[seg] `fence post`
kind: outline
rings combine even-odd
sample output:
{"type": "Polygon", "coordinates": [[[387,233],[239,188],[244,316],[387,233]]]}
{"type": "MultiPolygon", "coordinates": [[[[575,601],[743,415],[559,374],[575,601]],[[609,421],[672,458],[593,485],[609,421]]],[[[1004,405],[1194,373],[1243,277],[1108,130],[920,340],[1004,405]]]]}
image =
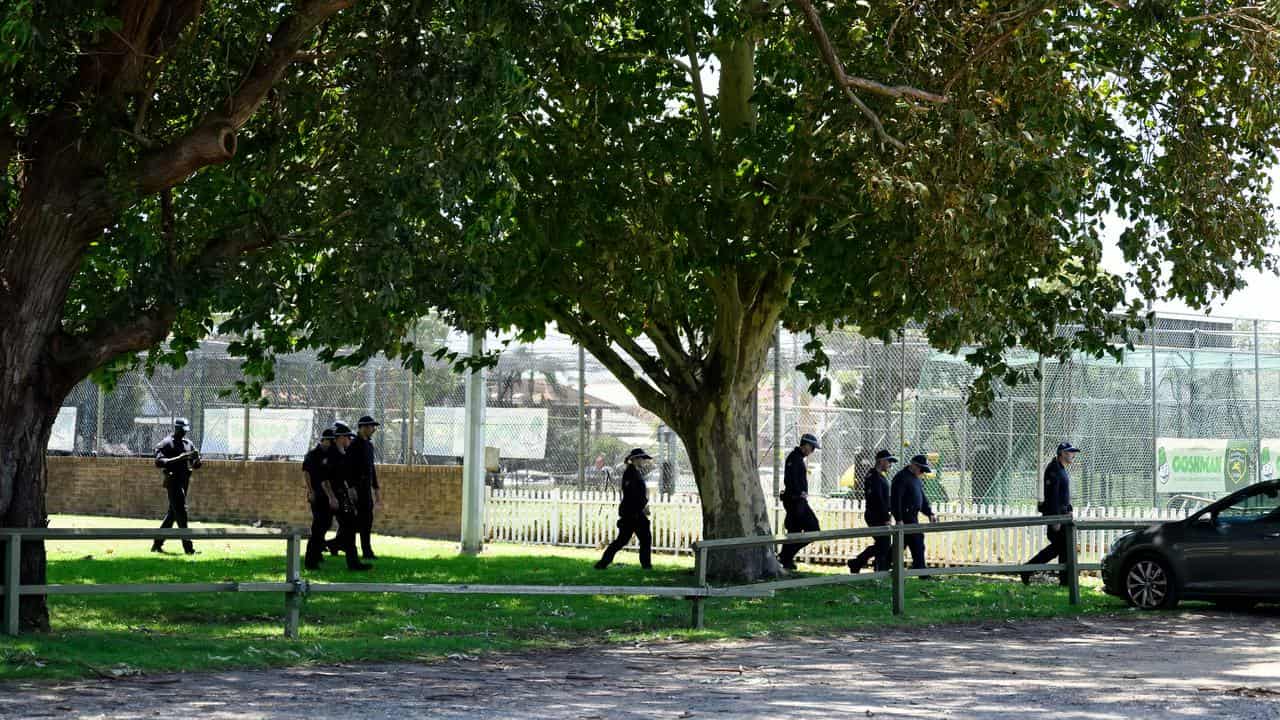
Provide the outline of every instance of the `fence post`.
{"type": "MultiPolygon", "coordinates": [[[[695,543],[695,582],[698,587],[704,589],[708,587],[707,580],[707,550],[695,543]]],[[[695,597],[690,599],[692,604],[692,629],[704,629],[704,597],[695,597]]]]}
{"type": "Polygon", "coordinates": [[[286,638],[296,639],[298,635],[302,597],[300,592],[301,584],[300,551],[300,535],[295,529],[289,533],[287,544],[286,581],[293,589],[285,592],[286,615],[285,619],[284,634],[286,638]]]}
{"type": "Polygon", "coordinates": [[[1080,591],[1079,574],[1077,558],[1077,533],[1075,519],[1071,518],[1064,526],[1065,534],[1065,558],[1061,559],[1066,566],[1065,571],[1068,577],[1069,604],[1074,605],[1080,604],[1080,591]]]}
{"type": "Polygon", "coordinates": [[[21,536],[15,533],[8,535],[6,541],[5,588],[5,606],[4,610],[5,634],[16,637],[19,633],[20,566],[21,568],[21,536]]]}
{"type": "Polygon", "coordinates": [[[901,524],[894,527],[892,550],[892,583],[893,587],[892,608],[893,614],[900,615],[904,613],[905,597],[904,541],[904,535],[901,524]]]}

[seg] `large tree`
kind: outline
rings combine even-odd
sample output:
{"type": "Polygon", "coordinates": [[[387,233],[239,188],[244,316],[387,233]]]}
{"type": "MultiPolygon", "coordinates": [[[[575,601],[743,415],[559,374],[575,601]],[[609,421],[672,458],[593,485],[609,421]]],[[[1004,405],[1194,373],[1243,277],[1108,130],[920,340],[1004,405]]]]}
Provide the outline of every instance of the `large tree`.
{"type": "MultiPolygon", "coordinates": [[[[1172,294],[1198,305],[1238,287],[1241,268],[1272,267],[1267,245],[1275,225],[1266,196],[1280,134],[1276,18],[1261,8],[1219,0],[1142,0],[963,2],[958,0],[839,2],[739,0],[668,2],[560,2],[538,10],[542,34],[513,40],[519,71],[533,90],[492,149],[504,174],[483,204],[455,208],[449,216],[482,229],[461,243],[433,245],[436,262],[457,261],[436,295],[459,322],[517,327],[535,336],[550,322],[579,341],[684,440],[703,501],[704,536],[714,538],[771,532],[750,432],[751,404],[777,322],[799,331],[846,324],[888,340],[909,320],[921,323],[935,348],[977,347],[969,357],[982,371],[969,393],[976,408],[989,399],[994,378],[1017,382],[1019,371],[1001,360],[1015,343],[1050,355],[1106,351],[1125,325],[1142,322],[1140,299],[1172,294]],[[1121,247],[1132,271],[1120,276],[1100,270],[1101,223],[1109,217],[1124,227],[1121,247]],[[1082,328],[1067,337],[1053,331],[1065,322],[1082,328]]],[[[713,573],[752,578],[777,571],[771,551],[748,551],[713,559],[713,573]]],[[[822,370],[821,347],[814,344],[813,372],[822,370]]]]}
{"type": "MultiPolygon", "coordinates": [[[[420,211],[435,197],[453,207],[469,173],[483,173],[489,112],[501,112],[509,76],[489,41],[502,31],[509,3],[325,0],[264,3],[245,0],[12,0],[0,6],[0,291],[8,312],[0,337],[0,526],[45,526],[45,448],[59,405],[72,386],[93,372],[104,384],[148,349],[147,364],[180,364],[199,338],[215,328],[244,337],[235,347],[258,380],[271,377],[272,352],[312,346],[337,365],[358,363],[381,350],[422,367],[421,354],[402,342],[420,304],[409,300],[427,278],[398,219],[408,198],[420,211]],[[451,143],[446,157],[432,141],[467,131],[471,144],[451,143]]],[[[22,582],[42,585],[45,576],[43,547],[24,542],[22,582]]],[[[43,597],[22,597],[23,626],[48,627],[43,597]]]]}

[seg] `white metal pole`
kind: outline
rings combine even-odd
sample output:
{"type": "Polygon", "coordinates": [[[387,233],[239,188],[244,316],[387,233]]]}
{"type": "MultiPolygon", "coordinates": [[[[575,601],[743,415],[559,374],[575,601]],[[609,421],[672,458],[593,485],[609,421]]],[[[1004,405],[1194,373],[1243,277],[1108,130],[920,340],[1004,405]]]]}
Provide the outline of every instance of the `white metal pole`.
{"type": "Polygon", "coordinates": [[[1038,353],[1038,372],[1039,376],[1037,404],[1037,450],[1036,457],[1033,463],[1033,483],[1036,489],[1037,502],[1045,500],[1043,484],[1035,481],[1040,462],[1044,462],[1046,452],[1045,444],[1046,428],[1045,416],[1046,404],[1046,368],[1043,355],[1038,353]]]}
{"type": "Polygon", "coordinates": [[[1159,418],[1157,368],[1157,325],[1158,319],[1153,312],[1150,332],[1151,368],[1152,418],[1151,422],[1152,442],[1152,457],[1153,507],[1158,507],[1159,468],[1158,453],[1159,418]]]}
{"type": "Polygon", "coordinates": [[[779,517],[778,498],[782,473],[783,445],[781,382],[782,361],[781,356],[781,327],[779,323],[775,328],[774,346],[773,419],[772,487],[772,493],[770,497],[770,506],[774,507],[773,520],[773,528],[779,527],[779,517]]]}
{"type": "MultiPolygon", "coordinates": [[[[465,406],[466,430],[464,438],[463,503],[461,551],[466,554],[477,554],[482,550],[483,536],[483,508],[485,471],[484,462],[484,419],[486,402],[483,370],[473,369],[468,372],[465,390],[465,406]]],[[[470,341],[470,355],[474,358],[483,354],[484,338],[483,331],[472,333],[470,341]]]]}
{"type": "Polygon", "coordinates": [[[578,434],[577,462],[578,468],[578,487],[580,491],[585,489],[586,464],[587,460],[586,437],[585,386],[585,347],[579,344],[578,351],[578,402],[577,406],[578,434]]]}
{"type": "Polygon", "coordinates": [[[1255,383],[1255,463],[1257,476],[1256,480],[1261,482],[1264,478],[1262,472],[1263,465],[1262,458],[1261,416],[1260,363],[1260,348],[1259,321],[1255,319],[1253,323],[1253,340],[1255,383]]]}

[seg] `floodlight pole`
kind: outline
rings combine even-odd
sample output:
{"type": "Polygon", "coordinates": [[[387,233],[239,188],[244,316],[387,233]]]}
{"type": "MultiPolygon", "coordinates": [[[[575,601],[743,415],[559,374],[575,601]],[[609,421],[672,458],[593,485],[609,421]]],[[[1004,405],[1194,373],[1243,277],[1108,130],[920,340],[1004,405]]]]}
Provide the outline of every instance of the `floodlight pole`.
{"type": "MultiPolygon", "coordinates": [[[[463,483],[462,491],[461,553],[475,555],[482,551],[483,537],[483,506],[485,473],[484,456],[484,421],[486,398],[483,370],[473,368],[468,371],[465,388],[465,421],[463,483]]],[[[483,353],[484,339],[483,331],[472,332],[470,340],[470,356],[477,359],[483,353]]]]}
{"type": "Polygon", "coordinates": [[[1260,362],[1260,347],[1259,322],[1256,318],[1253,322],[1253,342],[1255,389],[1255,456],[1256,480],[1260,482],[1265,479],[1263,475],[1261,424],[1261,401],[1260,378],[1261,373],[1260,362]]]}

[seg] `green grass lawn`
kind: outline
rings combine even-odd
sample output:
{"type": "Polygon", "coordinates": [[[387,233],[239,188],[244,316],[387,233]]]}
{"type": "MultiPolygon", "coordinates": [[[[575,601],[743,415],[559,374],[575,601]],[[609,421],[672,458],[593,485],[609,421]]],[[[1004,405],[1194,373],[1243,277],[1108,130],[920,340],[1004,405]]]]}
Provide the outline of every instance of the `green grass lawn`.
{"type": "MultiPolygon", "coordinates": [[[[305,599],[299,640],[283,639],[283,594],[252,593],[50,596],[52,633],[0,639],[0,678],[106,676],[170,670],[193,670],[386,660],[431,660],[454,654],[577,646],[591,643],[721,639],[825,633],[889,625],[945,623],[1120,611],[1124,604],[1086,584],[1079,607],[1072,607],[1056,584],[1027,587],[1009,579],[949,578],[942,582],[908,581],[905,616],[892,616],[888,581],[782,591],[763,599],[707,599],[705,630],[691,630],[689,601],[642,597],[569,597],[473,595],[317,594],[305,599]]],[[[376,536],[374,545],[380,557],[371,573],[347,573],[340,559],[331,558],[320,571],[303,575],[314,581],[519,584],[691,585],[691,558],[656,555],[652,572],[640,571],[634,553],[621,553],[616,564],[603,573],[592,568],[598,551],[494,544],[479,557],[459,556],[454,543],[376,536]]],[[[147,541],[60,541],[49,543],[49,583],[97,583],[282,581],[284,572],[284,541],[214,541],[198,543],[199,555],[186,557],[172,540],[165,556],[149,553],[147,541]]],[[[58,516],[53,527],[150,527],[151,521],[58,516]]],[[[843,572],[842,568],[802,566],[803,572],[843,572]]]]}

